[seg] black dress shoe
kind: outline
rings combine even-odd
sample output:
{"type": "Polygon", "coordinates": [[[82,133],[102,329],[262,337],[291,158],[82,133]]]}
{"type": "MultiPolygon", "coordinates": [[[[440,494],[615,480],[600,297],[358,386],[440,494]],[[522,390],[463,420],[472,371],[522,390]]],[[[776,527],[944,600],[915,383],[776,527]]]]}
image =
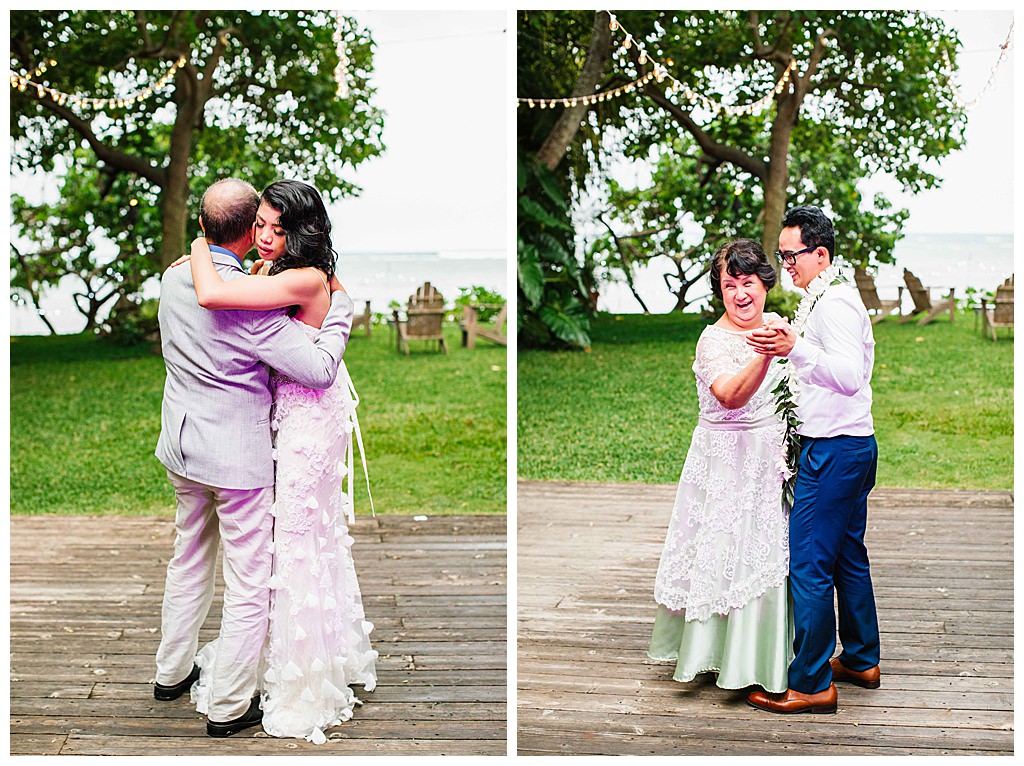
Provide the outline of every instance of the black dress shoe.
{"type": "Polygon", "coordinates": [[[195,664],[192,670],[188,677],[182,681],[176,684],[167,686],[156,683],[154,689],[154,697],[156,700],[167,701],[174,700],[190,689],[193,684],[200,678],[200,668],[195,664]]]}
{"type": "Polygon", "coordinates": [[[260,697],[254,697],[247,712],[235,719],[221,724],[208,719],[207,726],[207,734],[212,737],[222,738],[230,736],[246,728],[260,724],[264,713],[260,708],[260,697]]]}

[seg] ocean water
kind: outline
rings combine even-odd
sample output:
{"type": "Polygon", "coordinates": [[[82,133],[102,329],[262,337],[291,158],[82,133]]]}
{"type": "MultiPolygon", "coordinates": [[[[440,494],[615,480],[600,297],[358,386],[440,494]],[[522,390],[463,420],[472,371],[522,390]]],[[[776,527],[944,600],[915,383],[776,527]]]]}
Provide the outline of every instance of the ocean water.
{"type": "Polygon", "coordinates": [[[397,301],[404,305],[419,286],[428,281],[444,296],[446,303],[450,303],[458,296],[460,287],[482,286],[505,297],[509,296],[507,260],[502,253],[341,253],[337,265],[338,277],[347,291],[356,300],[357,311],[362,308],[362,301],[371,300],[371,308],[377,312],[387,311],[390,301],[397,301]]]}
{"type": "MultiPolygon", "coordinates": [[[[952,287],[956,297],[963,297],[968,287],[992,291],[1013,273],[1013,236],[1006,234],[909,234],[897,243],[894,253],[896,263],[879,266],[875,279],[878,295],[881,300],[897,299],[903,280],[903,268],[908,269],[921,279],[923,286],[931,288],[932,299],[947,294],[952,287]]],[[[667,313],[675,304],[675,297],[667,290],[662,274],[674,269],[674,264],[668,258],[656,260],[640,271],[635,281],[638,291],[652,313],[667,313]]],[[[615,313],[642,313],[642,309],[625,284],[613,284],[602,287],[598,304],[600,310],[615,313]]],[[[707,300],[694,300],[703,295],[710,295],[710,284],[705,277],[704,282],[691,288],[687,296],[693,301],[686,311],[698,311],[707,300]]],[[[904,289],[903,308],[908,311],[914,305],[908,292],[904,289]]],[[[794,289],[786,273],[782,277],[782,287],[794,289]]]]}
{"type": "MultiPolygon", "coordinates": [[[[372,311],[387,313],[390,302],[397,301],[403,305],[424,281],[430,281],[442,294],[449,305],[458,295],[459,288],[481,286],[508,297],[507,260],[504,253],[491,251],[473,252],[457,252],[391,253],[340,253],[337,266],[338,277],[355,302],[357,314],[362,311],[365,301],[370,301],[372,311]]],[[[77,333],[84,329],[85,319],[75,308],[72,293],[81,287],[77,280],[66,280],[60,287],[47,293],[42,304],[51,322],[60,334],[77,333]]],[[[17,307],[12,302],[10,310],[10,335],[48,334],[48,330],[31,307],[17,307]]],[[[143,294],[147,297],[159,297],[159,282],[152,279],[146,286],[143,294]]]]}

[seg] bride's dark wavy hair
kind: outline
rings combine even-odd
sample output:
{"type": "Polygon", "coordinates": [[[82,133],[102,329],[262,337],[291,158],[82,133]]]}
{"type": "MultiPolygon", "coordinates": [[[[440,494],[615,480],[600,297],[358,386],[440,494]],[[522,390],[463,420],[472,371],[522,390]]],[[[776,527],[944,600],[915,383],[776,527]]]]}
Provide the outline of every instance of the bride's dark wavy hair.
{"type": "Polygon", "coordinates": [[[289,269],[313,266],[324,272],[329,280],[334,275],[337,254],[333,248],[331,238],[331,223],[321,196],[315,188],[303,182],[292,180],[281,180],[271,184],[262,193],[261,202],[280,212],[279,225],[286,233],[285,253],[275,260],[270,267],[269,274],[273,275],[289,269]]]}

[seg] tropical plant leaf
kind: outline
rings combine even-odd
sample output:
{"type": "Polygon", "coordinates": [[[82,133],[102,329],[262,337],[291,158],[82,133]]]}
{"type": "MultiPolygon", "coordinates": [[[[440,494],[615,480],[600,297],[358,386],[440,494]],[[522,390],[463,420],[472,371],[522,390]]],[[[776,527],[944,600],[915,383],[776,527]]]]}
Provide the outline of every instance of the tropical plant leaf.
{"type": "Polygon", "coordinates": [[[521,157],[517,157],[517,193],[521,193],[525,190],[527,182],[527,168],[526,164],[521,157]]]}
{"type": "Polygon", "coordinates": [[[568,300],[552,300],[540,308],[538,315],[559,339],[565,342],[586,348],[590,346],[589,323],[583,307],[570,296],[557,296],[561,298],[568,298],[568,300]]]}
{"type": "Polygon", "coordinates": [[[525,214],[530,220],[541,225],[566,231],[572,231],[572,227],[567,220],[558,218],[549,213],[543,206],[531,198],[525,195],[518,198],[518,204],[520,213],[525,214]]]}
{"type": "Polygon", "coordinates": [[[535,237],[538,247],[538,251],[542,260],[558,263],[568,268],[572,269],[579,268],[575,258],[560,240],[547,232],[540,232],[535,237]]]}
{"type": "Polygon", "coordinates": [[[555,204],[557,210],[564,213],[568,211],[568,203],[555,175],[546,167],[542,165],[535,165],[535,175],[542,189],[550,201],[555,204]]]}
{"type": "Polygon", "coordinates": [[[543,297],[544,287],[544,275],[536,247],[519,239],[517,249],[517,262],[518,282],[520,289],[527,300],[531,309],[536,309],[543,297]]]}

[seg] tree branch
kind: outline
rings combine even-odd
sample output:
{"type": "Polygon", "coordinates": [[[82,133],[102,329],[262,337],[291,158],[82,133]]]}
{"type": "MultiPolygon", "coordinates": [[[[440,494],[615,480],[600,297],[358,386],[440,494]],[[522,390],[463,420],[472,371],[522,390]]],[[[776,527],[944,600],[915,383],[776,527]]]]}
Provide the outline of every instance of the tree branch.
{"type": "Polygon", "coordinates": [[[152,49],[152,43],[145,14],[141,11],[135,11],[135,23],[136,29],[143,42],[144,48],[147,50],[152,49]]]}
{"type": "Polygon", "coordinates": [[[164,183],[165,175],[163,169],[154,167],[138,157],[117,150],[102,143],[93,131],[91,125],[73,112],[61,106],[51,99],[45,97],[37,100],[44,108],[63,119],[71,129],[81,136],[93,150],[99,160],[121,171],[135,174],[159,186],[164,183]]]}
{"type": "Polygon", "coordinates": [[[754,57],[774,61],[783,65],[788,65],[788,56],[780,51],[783,40],[787,39],[788,31],[792,21],[792,15],[787,13],[773,45],[769,46],[765,44],[759,30],[760,18],[759,12],[753,10],[748,17],[748,26],[751,31],[754,43],[754,57]]]}
{"type": "Polygon", "coordinates": [[[762,181],[767,178],[768,168],[766,163],[734,147],[716,142],[696,124],[687,111],[678,106],[669,99],[661,87],[653,81],[647,83],[644,87],[645,92],[679,124],[691,134],[703,151],[711,157],[722,162],[728,162],[750,173],[762,181]]]}
{"type": "MultiPolygon", "coordinates": [[[[610,225],[604,218],[603,214],[597,216],[597,220],[606,227],[618,251],[624,266],[623,270],[625,274],[628,288],[640,305],[645,314],[650,314],[649,309],[637,291],[634,282],[632,271],[632,260],[631,255],[627,255],[626,249],[632,250],[632,247],[623,244],[610,225]]],[[[651,258],[646,258],[642,260],[648,260],[651,258]]]]}
{"type": "Polygon", "coordinates": [[[56,330],[47,318],[44,311],[41,308],[41,293],[37,288],[40,280],[33,278],[25,256],[18,248],[11,244],[11,249],[14,253],[20,265],[21,271],[25,276],[27,286],[20,286],[16,285],[11,289],[18,290],[23,290],[27,292],[37,316],[45,324],[51,335],[57,335],[56,330]]]}
{"type": "Polygon", "coordinates": [[[811,81],[825,55],[827,47],[825,42],[828,37],[839,37],[835,29],[829,28],[822,32],[817,38],[808,60],[807,66],[802,76],[796,76],[792,78],[797,105],[801,104],[804,97],[810,89],[811,81]]]}

